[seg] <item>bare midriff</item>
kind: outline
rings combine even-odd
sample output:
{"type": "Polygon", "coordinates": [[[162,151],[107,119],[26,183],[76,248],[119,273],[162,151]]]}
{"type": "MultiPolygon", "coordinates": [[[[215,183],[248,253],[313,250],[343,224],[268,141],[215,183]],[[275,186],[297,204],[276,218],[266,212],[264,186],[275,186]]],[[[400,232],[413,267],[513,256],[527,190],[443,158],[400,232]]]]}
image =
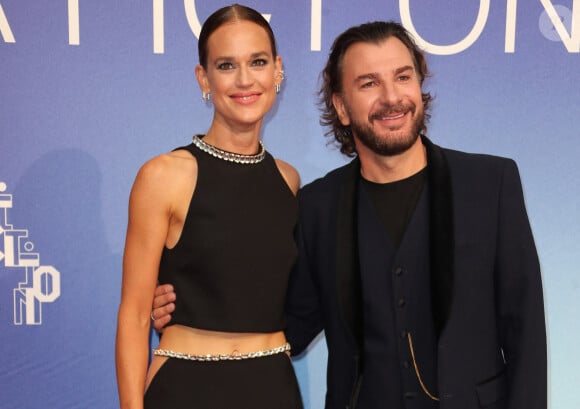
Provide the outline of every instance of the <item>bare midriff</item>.
{"type": "Polygon", "coordinates": [[[241,354],[271,349],[282,346],[287,342],[283,331],[268,333],[240,333],[213,331],[188,327],[180,325],[172,325],[165,329],[157,348],[170,350],[177,352],[196,355],[215,354],[241,354]]]}

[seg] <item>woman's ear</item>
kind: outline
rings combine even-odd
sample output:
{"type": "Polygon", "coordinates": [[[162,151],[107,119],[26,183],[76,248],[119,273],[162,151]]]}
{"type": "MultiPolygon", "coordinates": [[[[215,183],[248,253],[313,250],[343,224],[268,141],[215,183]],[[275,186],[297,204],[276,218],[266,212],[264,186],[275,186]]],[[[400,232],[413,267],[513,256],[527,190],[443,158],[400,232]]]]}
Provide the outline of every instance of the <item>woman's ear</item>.
{"type": "Polygon", "coordinates": [[[209,94],[211,91],[206,71],[203,67],[202,65],[197,65],[195,69],[195,73],[198,83],[199,86],[203,94],[209,94]]]}
{"type": "Polygon", "coordinates": [[[282,58],[281,56],[277,56],[275,60],[275,86],[279,88],[281,85],[284,79],[284,74],[282,58]]]}

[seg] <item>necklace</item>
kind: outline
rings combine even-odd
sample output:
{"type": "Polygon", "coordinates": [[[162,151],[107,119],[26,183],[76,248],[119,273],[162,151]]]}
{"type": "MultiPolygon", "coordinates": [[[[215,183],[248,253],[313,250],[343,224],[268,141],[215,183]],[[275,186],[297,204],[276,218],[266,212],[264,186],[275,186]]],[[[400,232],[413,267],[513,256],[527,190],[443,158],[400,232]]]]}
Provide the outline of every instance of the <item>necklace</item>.
{"type": "Polygon", "coordinates": [[[193,144],[201,150],[219,159],[241,164],[255,164],[261,162],[265,157],[265,149],[263,143],[259,140],[259,152],[254,155],[240,154],[227,151],[218,148],[203,141],[200,137],[200,135],[194,135],[192,140],[193,144]]]}

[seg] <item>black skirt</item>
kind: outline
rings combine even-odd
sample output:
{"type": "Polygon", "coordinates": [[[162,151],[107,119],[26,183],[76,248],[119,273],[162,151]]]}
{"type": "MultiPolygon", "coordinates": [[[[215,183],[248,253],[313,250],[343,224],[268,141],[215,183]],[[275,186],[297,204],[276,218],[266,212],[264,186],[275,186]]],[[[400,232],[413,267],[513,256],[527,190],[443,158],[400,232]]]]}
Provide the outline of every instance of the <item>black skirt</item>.
{"type": "Polygon", "coordinates": [[[283,352],[271,356],[234,361],[201,362],[172,358],[167,359],[155,375],[145,394],[144,409],[302,409],[303,407],[296,377],[289,357],[283,352]]]}

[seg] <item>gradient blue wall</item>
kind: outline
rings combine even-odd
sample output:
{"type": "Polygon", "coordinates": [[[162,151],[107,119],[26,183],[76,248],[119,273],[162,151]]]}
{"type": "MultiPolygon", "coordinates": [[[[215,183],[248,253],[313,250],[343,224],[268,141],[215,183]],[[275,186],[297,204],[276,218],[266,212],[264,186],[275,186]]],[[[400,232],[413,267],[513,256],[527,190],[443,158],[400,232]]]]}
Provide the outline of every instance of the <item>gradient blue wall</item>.
{"type": "MultiPolygon", "coordinates": [[[[196,57],[198,23],[227,1],[0,0],[0,408],[113,408],[117,406],[114,365],[114,338],[128,195],[136,170],[148,158],[189,142],[193,133],[203,133],[209,125],[211,109],[203,103],[193,75],[196,57]]],[[[551,409],[579,408],[577,369],[580,365],[580,322],[576,315],[580,310],[579,246],[580,144],[578,121],[580,110],[580,0],[489,1],[441,0],[435,2],[402,0],[297,0],[281,2],[255,0],[245,3],[270,16],[284,61],[286,80],[280,97],[264,128],[263,138],[269,151],[297,166],[305,183],[346,162],[337,151],[327,145],[318,122],[315,93],[319,75],[334,37],[351,25],[378,19],[402,20],[424,44],[433,75],[424,86],[436,96],[428,135],[437,143],[466,151],[491,153],[514,158],[519,163],[530,218],[543,268],[549,342],[551,409]]],[[[322,337],[305,357],[295,361],[307,408],[323,408],[326,349],[322,337]]]]}

